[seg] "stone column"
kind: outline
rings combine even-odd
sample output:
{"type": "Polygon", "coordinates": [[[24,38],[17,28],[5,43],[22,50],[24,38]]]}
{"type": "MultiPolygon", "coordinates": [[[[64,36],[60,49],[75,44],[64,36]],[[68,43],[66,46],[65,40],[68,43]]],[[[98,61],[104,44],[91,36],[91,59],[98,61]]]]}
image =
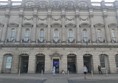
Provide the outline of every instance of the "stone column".
{"type": "Polygon", "coordinates": [[[77,53],[77,73],[83,73],[83,52],[82,54],[79,50],[77,53]]]}
{"type": "Polygon", "coordinates": [[[79,20],[79,12],[80,11],[76,10],[76,17],[75,15],[76,19],[76,39],[77,41],[81,41],[81,35],[80,34],[82,33],[80,33],[79,20]]]}
{"type": "Polygon", "coordinates": [[[48,30],[47,35],[48,33],[47,37],[47,40],[48,42],[51,41],[51,26],[50,28],[51,22],[51,10],[49,8],[48,13],[48,17],[47,15],[48,21],[47,19],[48,23],[48,30]]]}
{"type": "Polygon", "coordinates": [[[75,15],[76,19],[76,41],[81,41],[81,36],[80,33],[81,35],[80,31],[79,22],[80,24],[79,19],[79,11],[80,10],[76,9],[76,17],[75,15]]]}
{"type": "Polygon", "coordinates": [[[100,65],[100,58],[99,57],[100,53],[98,52],[93,52],[92,56],[93,64],[93,73],[98,73],[98,65],[100,65]]]}
{"type": "Polygon", "coordinates": [[[45,73],[52,73],[52,61],[50,57],[49,58],[49,54],[45,55],[45,73]]]}
{"type": "Polygon", "coordinates": [[[23,19],[22,21],[23,17],[22,15],[19,15],[19,20],[20,20],[18,29],[16,30],[18,30],[17,35],[17,39],[16,39],[19,43],[21,41],[22,29],[22,25],[23,19]]]}
{"type": "Polygon", "coordinates": [[[90,32],[91,37],[91,41],[94,42],[96,41],[96,38],[95,27],[93,27],[94,22],[93,17],[93,9],[90,9],[89,11],[90,15],[90,19],[91,27],[90,26],[91,34],[90,32]]]}
{"type": "Polygon", "coordinates": [[[67,72],[67,55],[64,55],[67,53],[63,53],[62,56],[61,60],[60,61],[60,71],[63,70],[64,70],[66,74],[67,72]]]}
{"type": "Polygon", "coordinates": [[[36,30],[37,18],[37,9],[34,9],[33,20],[33,25],[32,30],[31,34],[32,32],[31,37],[31,41],[35,42],[36,40],[36,30]]]}
{"type": "Polygon", "coordinates": [[[62,21],[62,31],[61,38],[62,36],[62,41],[66,41],[66,37],[65,28],[65,10],[63,8],[61,17],[62,21]]]}
{"type": "Polygon", "coordinates": [[[115,59],[115,52],[110,52],[109,55],[108,59],[109,57],[109,61],[110,73],[116,73],[117,71],[115,59]]]}
{"type": "Polygon", "coordinates": [[[36,60],[35,53],[33,51],[31,54],[30,52],[29,58],[28,69],[28,73],[35,73],[35,67],[36,69],[35,65],[36,61],[34,60],[36,60]]]}
{"type": "Polygon", "coordinates": [[[9,23],[9,19],[10,15],[9,16],[10,9],[7,8],[5,13],[5,17],[6,21],[5,19],[5,24],[3,28],[2,39],[0,40],[5,41],[7,37],[7,27],[8,29],[7,24],[9,23]]]}
{"type": "Polygon", "coordinates": [[[105,29],[105,34],[106,42],[110,42],[110,38],[109,29],[107,23],[107,12],[106,14],[107,10],[105,9],[103,9],[103,20],[105,25],[104,29],[105,27],[104,31],[105,29]]]}
{"type": "Polygon", "coordinates": [[[18,56],[19,52],[18,54],[17,52],[13,54],[13,58],[12,67],[11,73],[19,73],[19,54],[18,56]]]}

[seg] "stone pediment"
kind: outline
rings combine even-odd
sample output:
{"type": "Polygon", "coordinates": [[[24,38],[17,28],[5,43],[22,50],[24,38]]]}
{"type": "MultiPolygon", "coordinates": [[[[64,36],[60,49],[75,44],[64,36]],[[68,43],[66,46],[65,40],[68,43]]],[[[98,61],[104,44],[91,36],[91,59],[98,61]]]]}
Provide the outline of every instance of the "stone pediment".
{"type": "Polygon", "coordinates": [[[14,23],[10,23],[9,22],[8,27],[18,27],[20,25],[18,24],[14,23]]]}
{"type": "Polygon", "coordinates": [[[21,26],[26,27],[33,27],[33,24],[29,23],[25,23],[21,26]]]}
{"type": "Polygon", "coordinates": [[[78,26],[83,27],[90,27],[91,25],[87,23],[82,23],[78,26]]]}
{"type": "Polygon", "coordinates": [[[105,27],[105,25],[101,23],[97,23],[99,24],[95,24],[94,27],[105,27]]]}
{"type": "Polygon", "coordinates": [[[56,57],[57,58],[61,59],[63,55],[60,54],[56,52],[50,55],[51,60],[52,59],[56,57]]]}
{"type": "Polygon", "coordinates": [[[112,23],[107,26],[109,27],[117,27],[117,24],[116,23],[112,23]]]}

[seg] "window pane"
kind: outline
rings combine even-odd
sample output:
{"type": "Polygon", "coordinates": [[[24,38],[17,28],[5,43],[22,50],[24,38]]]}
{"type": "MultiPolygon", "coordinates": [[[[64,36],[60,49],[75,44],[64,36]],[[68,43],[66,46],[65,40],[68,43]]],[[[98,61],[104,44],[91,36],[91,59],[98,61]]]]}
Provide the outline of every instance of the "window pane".
{"type": "Polygon", "coordinates": [[[5,68],[10,69],[11,69],[12,63],[12,56],[6,56],[6,63],[5,68]]]}

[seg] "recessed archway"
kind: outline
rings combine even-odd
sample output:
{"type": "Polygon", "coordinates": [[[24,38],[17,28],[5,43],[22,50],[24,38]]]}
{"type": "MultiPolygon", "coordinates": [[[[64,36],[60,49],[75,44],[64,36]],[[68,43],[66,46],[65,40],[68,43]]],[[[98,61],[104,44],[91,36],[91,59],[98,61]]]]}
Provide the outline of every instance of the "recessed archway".
{"type": "Polygon", "coordinates": [[[29,56],[28,54],[21,54],[19,57],[20,61],[19,59],[19,73],[27,73],[28,72],[28,68],[29,56]]]}
{"type": "Polygon", "coordinates": [[[88,69],[88,73],[92,73],[93,71],[93,62],[92,55],[90,54],[85,54],[83,57],[83,64],[86,65],[87,69],[88,69]]]}
{"type": "Polygon", "coordinates": [[[67,56],[67,69],[69,73],[76,73],[77,72],[76,69],[76,55],[74,54],[70,54],[68,55],[67,56]]]}
{"type": "Polygon", "coordinates": [[[36,73],[44,73],[45,71],[45,55],[43,54],[37,54],[36,57],[36,73]]]}

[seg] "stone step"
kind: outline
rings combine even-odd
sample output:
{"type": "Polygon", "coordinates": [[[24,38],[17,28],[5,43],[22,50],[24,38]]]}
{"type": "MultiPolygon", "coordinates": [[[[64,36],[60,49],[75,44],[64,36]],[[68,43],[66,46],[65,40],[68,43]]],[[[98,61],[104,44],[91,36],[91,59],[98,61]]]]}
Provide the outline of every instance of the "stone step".
{"type": "Polygon", "coordinates": [[[68,80],[65,78],[66,79],[62,78],[54,78],[56,77],[48,79],[43,83],[68,83],[68,80]]]}

